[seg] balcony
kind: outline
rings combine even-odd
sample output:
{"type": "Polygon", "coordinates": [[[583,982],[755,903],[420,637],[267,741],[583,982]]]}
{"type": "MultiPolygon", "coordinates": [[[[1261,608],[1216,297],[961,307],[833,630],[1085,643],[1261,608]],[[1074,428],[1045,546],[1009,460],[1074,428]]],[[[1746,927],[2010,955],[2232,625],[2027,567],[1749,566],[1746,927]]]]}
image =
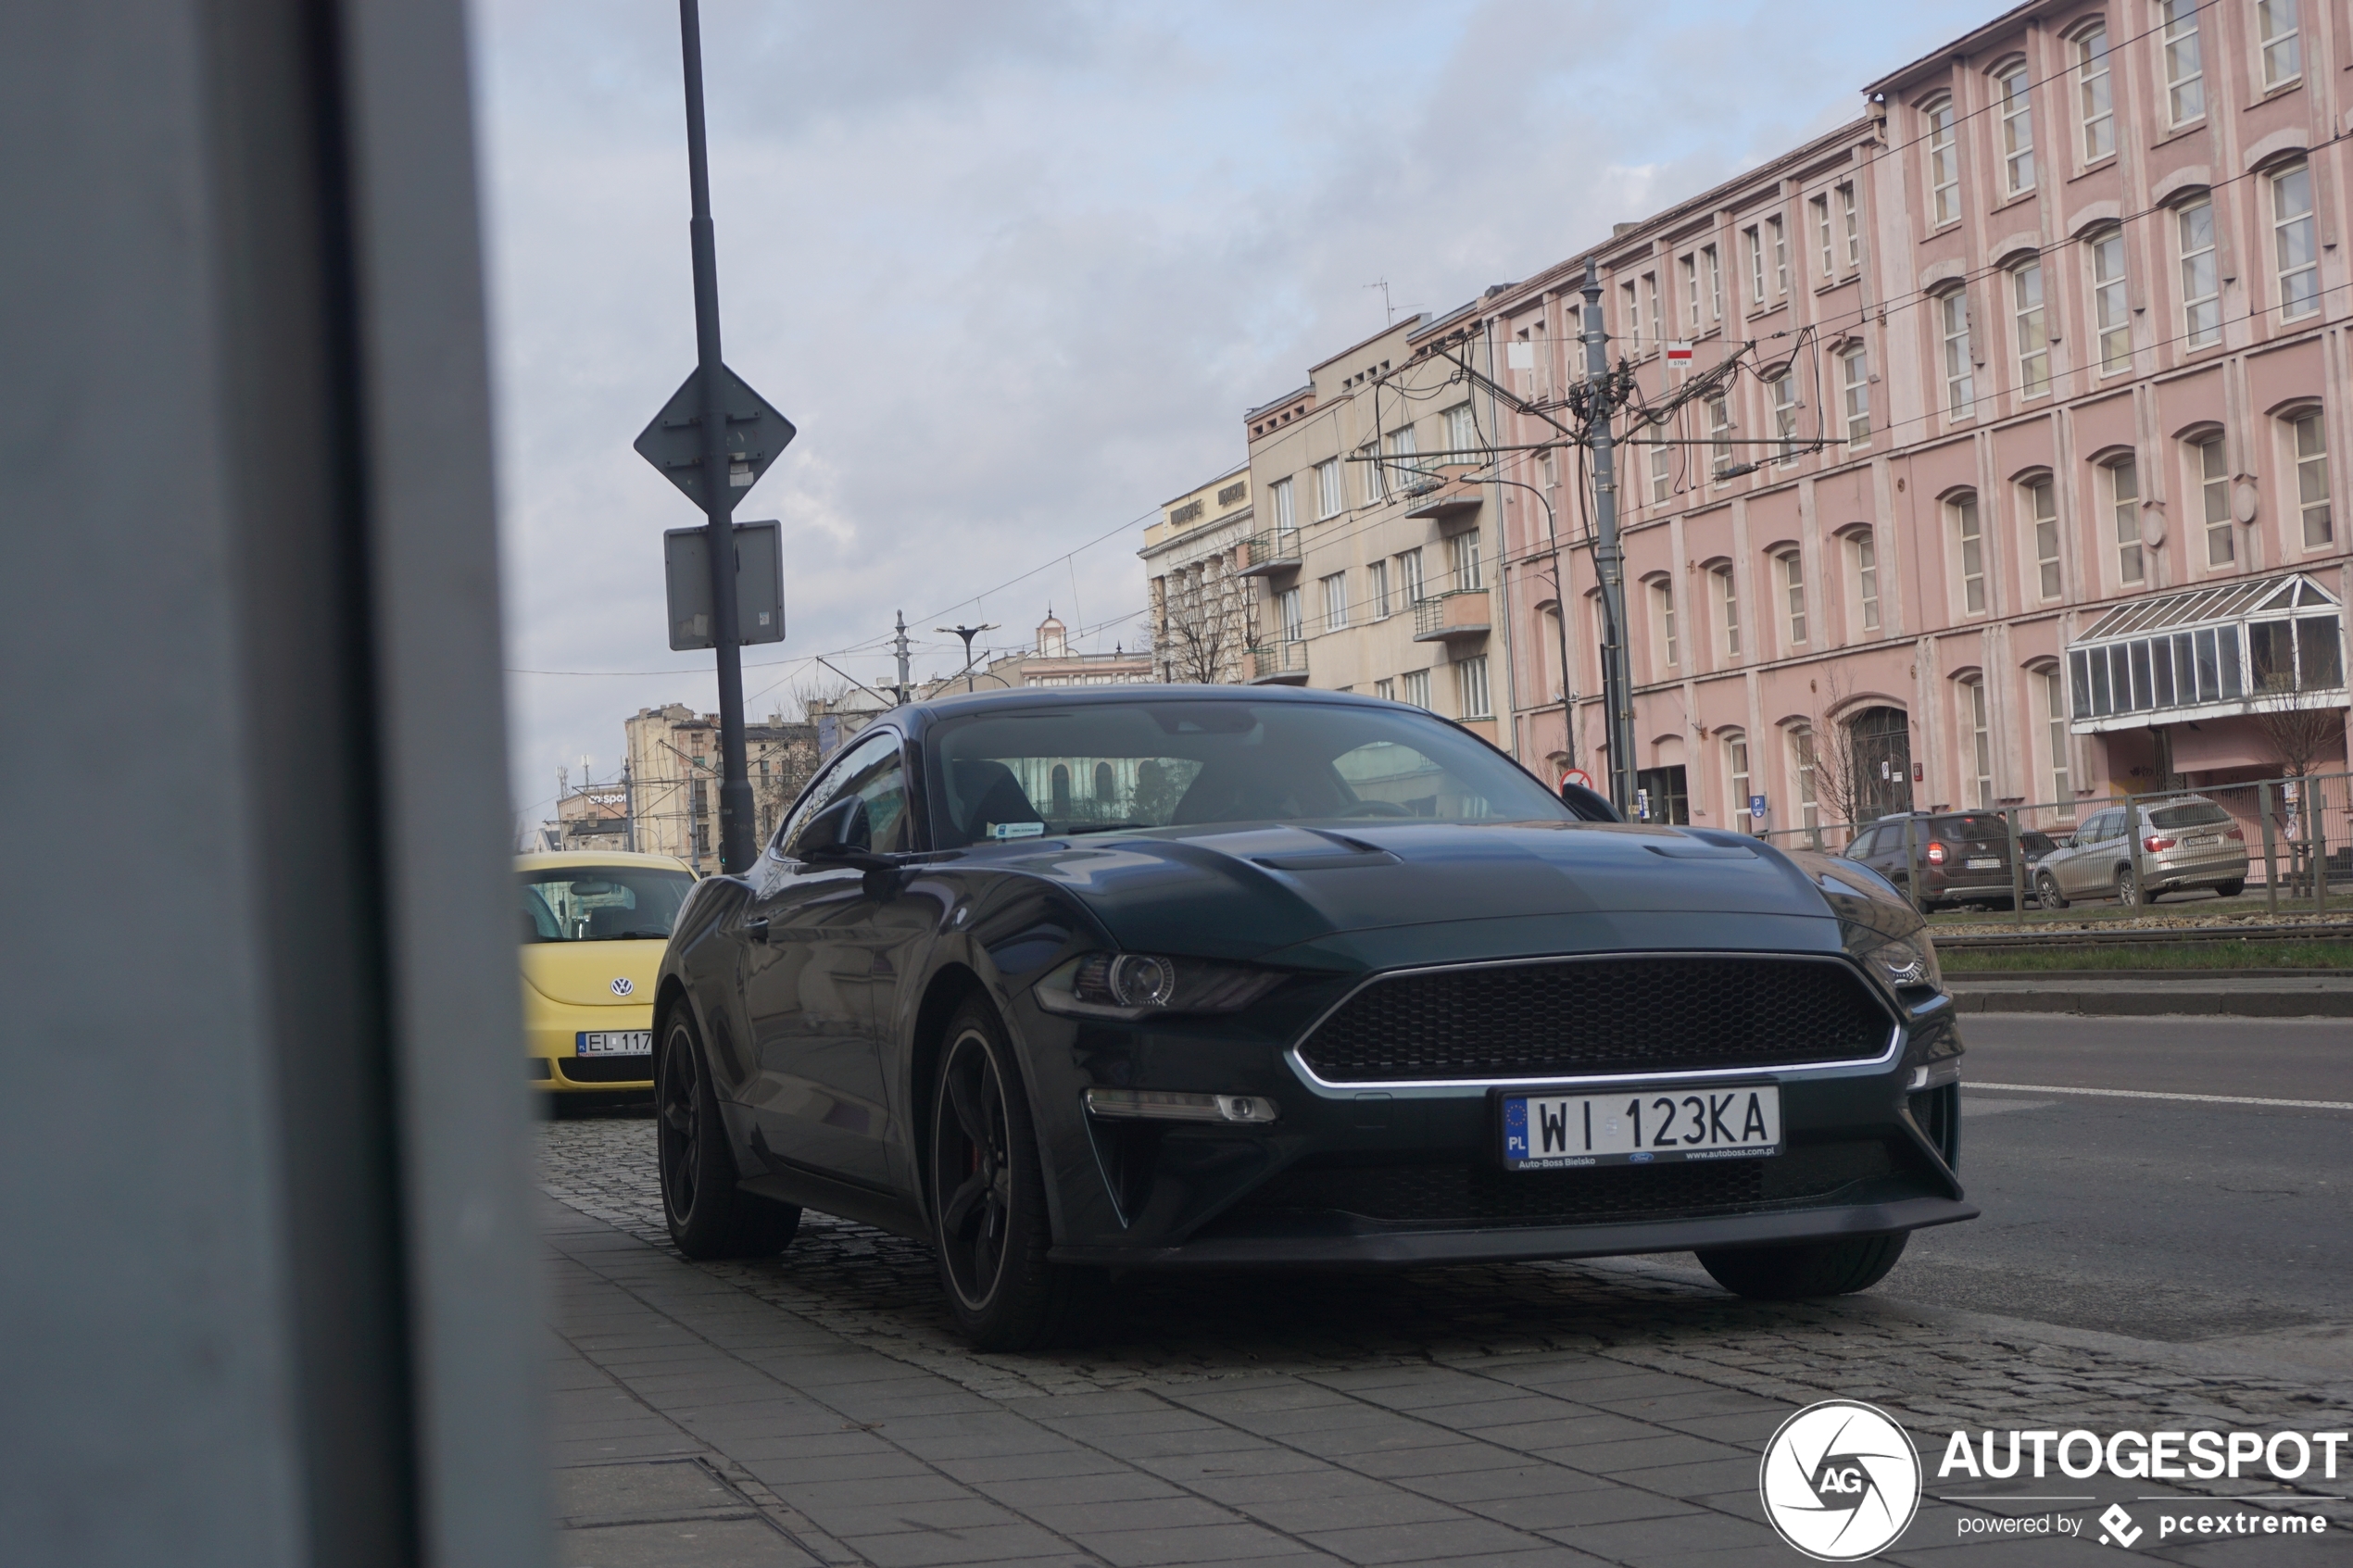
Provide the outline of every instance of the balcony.
{"type": "Polygon", "coordinates": [[[1408,502],[1407,518],[1435,520],[1442,526],[1455,526],[1471,521],[1483,501],[1483,485],[1461,474],[1443,478],[1432,473],[1401,493],[1408,502]]]}
{"type": "Polygon", "coordinates": [[[1301,564],[1300,533],[1294,529],[1263,533],[1252,536],[1245,544],[1246,558],[1236,573],[1240,576],[1263,576],[1285,570],[1296,570],[1301,564]]]}
{"type": "Polygon", "coordinates": [[[1307,646],[1305,641],[1279,641],[1272,644],[1253,646],[1248,648],[1248,672],[1246,678],[1249,684],[1305,684],[1308,679],[1307,646]]]}
{"type": "Polygon", "coordinates": [[[1487,636],[1491,630],[1491,599],[1485,589],[1452,590],[1414,602],[1415,627],[1413,641],[1419,643],[1487,636]]]}

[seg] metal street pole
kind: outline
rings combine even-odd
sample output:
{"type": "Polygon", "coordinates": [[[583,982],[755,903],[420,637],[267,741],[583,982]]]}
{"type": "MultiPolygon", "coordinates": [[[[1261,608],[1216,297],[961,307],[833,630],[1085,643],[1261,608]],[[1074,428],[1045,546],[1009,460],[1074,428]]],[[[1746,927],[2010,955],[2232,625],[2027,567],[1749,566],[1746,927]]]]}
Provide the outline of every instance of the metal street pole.
{"type": "Polygon", "coordinates": [[[1609,796],[1620,813],[1630,816],[1633,803],[1635,750],[1630,674],[1626,646],[1622,552],[1617,527],[1610,370],[1600,303],[1603,292],[1594,262],[1589,257],[1581,291],[1585,301],[1582,322],[1592,410],[1590,438],[1594,462],[1596,541],[1594,554],[1604,617],[1603,679],[1607,728],[1609,796]]]}
{"type": "Polygon", "coordinates": [[[896,654],[897,682],[895,691],[899,705],[905,705],[911,700],[910,659],[910,646],[902,610],[897,612],[896,633],[893,643],[896,654]]]}
{"type": "Polygon", "coordinates": [[[680,0],[691,197],[690,234],[698,363],[702,481],[712,588],[712,629],[718,685],[722,771],[719,797],[721,868],[728,874],[742,874],[753,865],[753,803],[747,765],[735,550],[731,519],[735,487],[731,483],[715,260],[715,237],[711,210],[698,0],[680,0]]]}
{"type": "Polygon", "coordinates": [[[935,631],[959,635],[963,640],[967,656],[964,667],[968,694],[975,690],[973,670],[974,656],[972,649],[973,639],[982,632],[998,629],[996,623],[975,626],[936,627],[935,631]]]}

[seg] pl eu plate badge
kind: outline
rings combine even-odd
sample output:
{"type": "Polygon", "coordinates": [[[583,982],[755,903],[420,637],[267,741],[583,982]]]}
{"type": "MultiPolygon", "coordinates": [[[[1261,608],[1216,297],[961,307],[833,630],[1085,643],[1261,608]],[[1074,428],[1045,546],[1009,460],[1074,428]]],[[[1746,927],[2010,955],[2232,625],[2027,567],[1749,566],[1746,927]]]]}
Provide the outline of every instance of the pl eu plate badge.
{"type": "Polygon", "coordinates": [[[1520,1160],[1529,1159],[1528,1122],[1528,1100],[1523,1098],[1512,1098],[1505,1101],[1505,1148],[1507,1160],[1520,1160]]]}

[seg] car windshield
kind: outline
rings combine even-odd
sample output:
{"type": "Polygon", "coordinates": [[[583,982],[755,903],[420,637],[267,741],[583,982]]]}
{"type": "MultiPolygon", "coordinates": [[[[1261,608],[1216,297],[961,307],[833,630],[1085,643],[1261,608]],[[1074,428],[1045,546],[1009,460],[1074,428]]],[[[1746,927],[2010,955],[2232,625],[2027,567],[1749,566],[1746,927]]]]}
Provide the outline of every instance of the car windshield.
{"type": "Polygon", "coordinates": [[[581,867],[525,872],[520,877],[522,940],[526,943],[667,938],[693,880],[688,874],[645,867],[581,867]]]}
{"type": "Polygon", "coordinates": [[[2151,811],[2148,820],[2153,827],[2159,829],[2178,829],[2224,823],[2232,821],[2229,813],[2218,805],[2208,801],[2197,801],[2166,807],[2151,811]]]}
{"type": "Polygon", "coordinates": [[[1965,842],[2007,844],[2008,835],[2006,821],[1998,815],[1968,814],[1935,819],[1929,829],[1932,834],[1954,838],[1965,842]]]}
{"type": "Polygon", "coordinates": [[[1001,709],[942,721],[927,737],[936,844],[942,847],[1057,834],[1231,823],[1405,820],[1431,822],[1574,821],[1572,814],[1537,781],[1484,743],[1441,721],[1403,710],[1339,703],[1180,699],[1001,709]]]}

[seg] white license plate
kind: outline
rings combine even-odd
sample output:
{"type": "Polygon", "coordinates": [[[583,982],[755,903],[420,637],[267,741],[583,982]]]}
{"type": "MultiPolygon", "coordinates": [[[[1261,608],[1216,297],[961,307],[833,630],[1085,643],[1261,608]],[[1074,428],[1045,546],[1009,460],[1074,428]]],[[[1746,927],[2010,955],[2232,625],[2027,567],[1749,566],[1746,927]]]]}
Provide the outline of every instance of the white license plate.
{"type": "Polygon", "coordinates": [[[1782,1134],[1777,1087],[1767,1084],[1705,1087],[1655,1086],[1587,1096],[1510,1095],[1504,1098],[1504,1160],[1512,1170],[1556,1170],[1597,1165],[1760,1157],[1778,1153],[1782,1134]]]}
{"type": "Polygon", "coordinates": [[[651,1055],[651,1031],[615,1031],[611,1032],[579,1032],[576,1036],[576,1054],[583,1057],[602,1056],[651,1055]]]}
{"type": "Polygon", "coordinates": [[[2187,838],[2182,841],[2184,847],[2209,847],[2219,844],[2221,840],[2219,834],[2187,838]]]}
{"type": "Polygon", "coordinates": [[[1967,869],[1974,871],[1984,870],[1999,870],[2003,863],[1999,858],[1969,858],[1966,862],[1967,869]]]}

